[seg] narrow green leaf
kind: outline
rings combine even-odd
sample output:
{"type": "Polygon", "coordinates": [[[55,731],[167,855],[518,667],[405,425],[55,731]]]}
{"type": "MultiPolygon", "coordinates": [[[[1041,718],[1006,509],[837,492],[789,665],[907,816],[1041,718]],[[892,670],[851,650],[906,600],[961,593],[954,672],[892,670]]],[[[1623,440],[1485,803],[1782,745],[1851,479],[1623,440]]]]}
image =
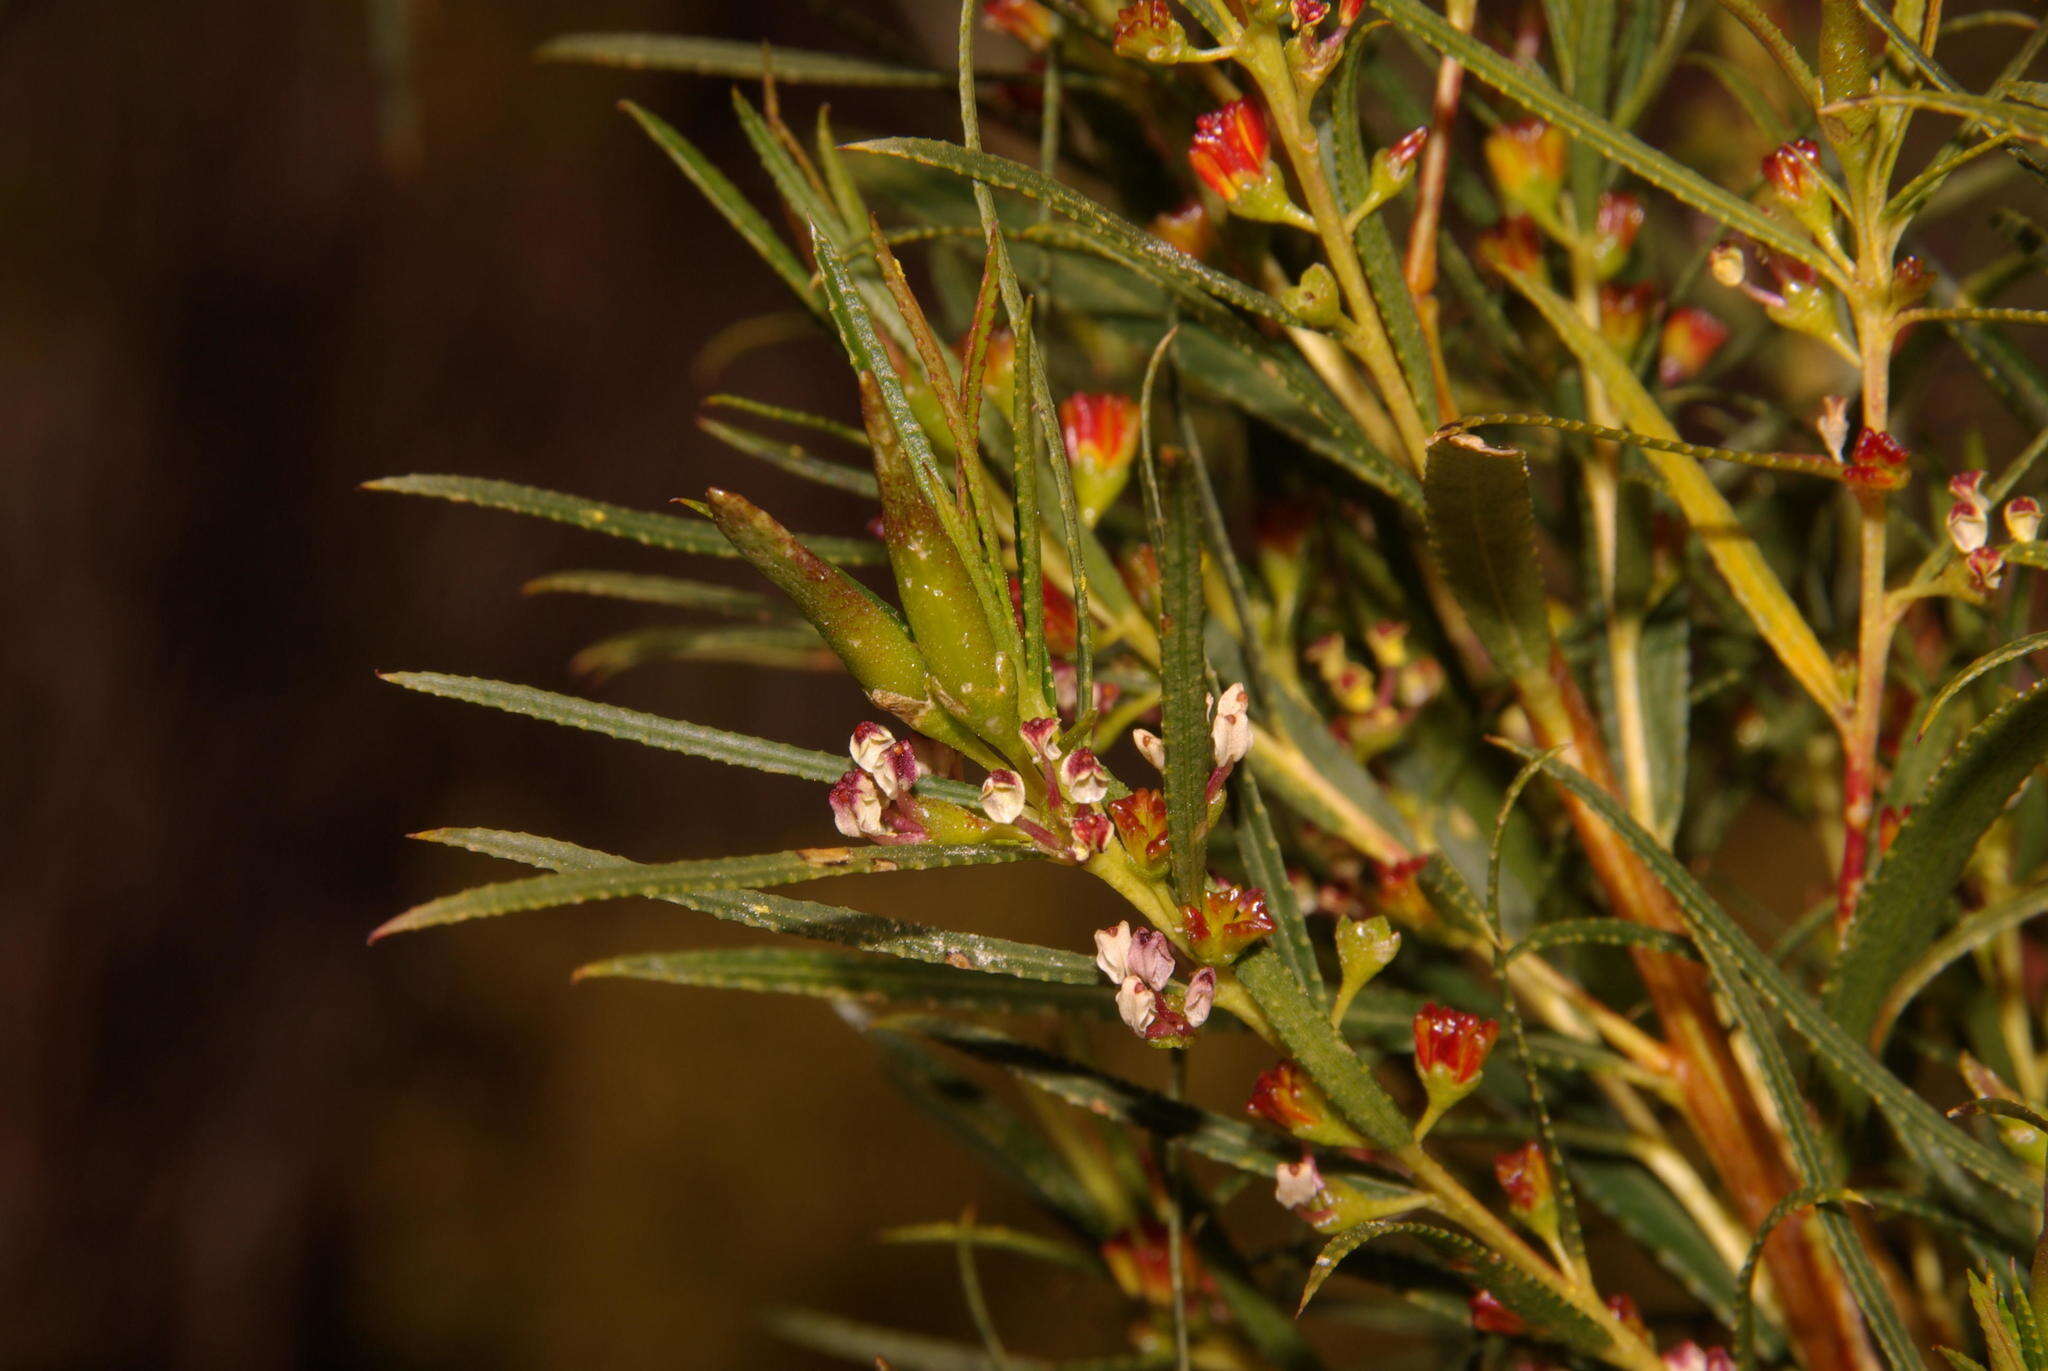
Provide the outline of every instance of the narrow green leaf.
{"type": "Polygon", "coordinates": [[[966,845],[908,844],[885,846],[811,848],[765,854],[653,864],[625,863],[485,886],[427,902],[389,920],[372,934],[373,941],[393,934],[518,912],[629,898],[667,899],[704,891],[749,889],[805,882],[837,876],[1003,863],[1034,855],[1025,848],[966,845]]]}
{"type": "Polygon", "coordinates": [[[800,445],[773,440],[708,418],[700,418],[698,427],[739,451],[805,480],[874,499],[880,494],[872,472],[813,456],[800,445]]]}
{"type": "MultiPolygon", "coordinates": [[[[649,746],[770,773],[792,776],[822,784],[834,783],[848,768],[846,758],[511,683],[447,673],[385,673],[382,678],[406,689],[480,705],[649,746]]],[[[978,790],[965,784],[928,777],[918,782],[918,793],[978,807],[978,790]]]]}
{"type": "Polygon", "coordinates": [[[736,664],[766,669],[840,673],[845,665],[812,628],[800,622],[761,625],[649,626],[608,637],[579,650],[569,661],[570,672],[592,684],[610,681],[623,673],[648,664],[689,661],[736,664]]]}
{"type": "Polygon", "coordinates": [[[1938,928],[1933,914],[1947,904],[1978,841],[2048,753],[2048,687],[2037,685],[1991,714],[1965,737],[1911,809],[1860,900],[1823,995],[1823,1007],[1845,1032],[1860,1037],[1869,1033],[1885,998],[1903,972],[1933,942],[1938,928]]]}
{"type": "Polygon", "coordinates": [[[1564,920],[1539,927],[1508,950],[1507,957],[1511,960],[1522,955],[1562,946],[1583,945],[1641,948],[1665,954],[1697,959],[1689,940],[1675,934],[1609,917],[1564,920]]]}
{"type": "Polygon", "coordinates": [[[952,82],[949,73],[884,63],[838,54],[777,47],[740,40],[652,33],[585,33],[560,36],[546,43],[535,54],[539,60],[594,65],[635,70],[656,70],[753,80],[771,76],[779,84],[820,84],[865,87],[944,87],[952,82]]]}
{"type": "Polygon", "coordinates": [[[1272,942],[1289,969],[1317,1003],[1328,1005],[1328,992],[1309,935],[1306,919],[1300,908],[1270,816],[1251,769],[1240,766],[1231,779],[1237,799],[1237,845],[1249,881],[1266,892],[1269,911],[1276,925],[1272,942]]]}
{"type": "Polygon", "coordinates": [[[1171,848],[1171,878],[1175,899],[1184,905],[1201,900],[1206,882],[1206,785],[1213,761],[1206,696],[1207,676],[1203,647],[1202,535],[1192,456],[1168,450],[1159,455],[1160,521],[1154,540],[1161,572],[1162,711],[1165,751],[1164,791],[1171,848]]]}
{"type": "Polygon", "coordinates": [[[974,1247],[1026,1257],[1090,1274],[1100,1273],[1103,1267],[1097,1258],[1068,1242],[1017,1229],[994,1225],[934,1222],[900,1226],[885,1230],[879,1235],[882,1242],[901,1245],[946,1244],[968,1243],[974,1247]]]}
{"type": "MultiPolygon", "coordinates": [[[[730,543],[710,523],[637,510],[509,482],[452,475],[407,475],[366,482],[363,489],[419,495],[543,518],[665,550],[721,557],[739,556],[730,543]]],[[[815,536],[802,541],[823,560],[844,566],[880,565],[885,559],[884,547],[873,540],[815,536]]]]}
{"type": "Polygon", "coordinates": [[[868,447],[865,430],[820,415],[735,394],[721,393],[706,398],[703,403],[706,407],[730,409],[825,434],[864,450],[868,447]]]}
{"type": "Polygon", "coordinates": [[[1026,1014],[1045,1012],[1071,1017],[1109,1018],[1114,1006],[1102,987],[993,975],[946,965],[896,960],[829,949],[770,947],[636,954],[604,960],[579,968],[575,978],[624,978],[688,987],[747,991],[869,1003],[895,1009],[916,1008],[1026,1014]]]}
{"type": "Polygon", "coordinates": [[[680,170],[798,298],[816,310],[819,303],[803,263],[731,181],[702,152],[666,122],[632,101],[623,101],[620,106],[665,151],[680,170]]]}
{"type": "Polygon", "coordinates": [[[1237,977],[1251,995],[1290,1057],[1306,1070],[1343,1117],[1376,1147],[1393,1151],[1412,1141],[1410,1126],[1388,1094],[1271,947],[1259,947],[1236,964],[1237,977]]]}
{"type": "Polygon", "coordinates": [[[721,585],[656,575],[580,569],[553,573],[528,581],[521,589],[526,594],[574,594],[708,612],[735,618],[764,621],[788,617],[785,605],[763,594],[721,585]]]}
{"type": "Polygon", "coordinates": [[[2019,927],[2048,911],[2048,885],[2039,885],[2000,903],[1969,913],[1902,972],[1885,997],[1872,1024],[1871,1037],[1884,1042],[1904,1008],[1948,966],[1987,945],[2000,934],[2019,927]]]}
{"type": "Polygon", "coordinates": [[[1213,299],[1283,323],[1298,322],[1276,299],[1202,264],[1078,192],[1021,163],[935,140],[920,138],[887,138],[853,144],[849,150],[898,158],[949,171],[988,186],[1021,194],[1082,227],[1119,261],[1169,289],[1199,301],[1213,299]]]}
{"type": "Polygon", "coordinates": [[[2048,632],[2030,635],[2011,641],[1976,659],[1950,679],[1924,707],[1917,732],[1923,736],[1942,709],[1966,688],[1987,674],[2033,653],[2048,647],[2048,632]]]}
{"type": "Polygon", "coordinates": [[[1432,444],[1424,479],[1431,546],[1452,593],[1465,610],[1473,630],[1503,674],[1519,684],[1546,679],[1553,649],[1546,613],[1527,469],[1520,452],[1493,450],[1455,439],[1432,444]]]}

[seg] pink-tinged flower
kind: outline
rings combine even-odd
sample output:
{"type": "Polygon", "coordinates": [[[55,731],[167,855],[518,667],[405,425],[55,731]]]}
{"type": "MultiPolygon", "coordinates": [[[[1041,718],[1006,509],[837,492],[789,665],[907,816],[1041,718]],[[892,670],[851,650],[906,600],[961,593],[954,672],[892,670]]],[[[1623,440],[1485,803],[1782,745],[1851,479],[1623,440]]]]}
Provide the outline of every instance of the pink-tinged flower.
{"type": "Polygon", "coordinates": [[[1667,1371],[1734,1371],[1735,1362],[1724,1348],[1703,1349],[1689,1339],[1664,1352],[1663,1361],[1667,1371]]]}
{"type": "Polygon", "coordinates": [[[1134,746],[1147,761],[1163,774],[1165,767],[1165,749],[1163,739],[1151,731],[1141,728],[1133,728],[1131,735],[1134,746]]]}
{"type": "Polygon", "coordinates": [[[1140,406],[1131,396],[1111,393],[1076,393],[1065,398],[1059,410],[1067,458],[1072,472],[1076,501],[1085,522],[1092,526],[1122,491],[1129,479],[1139,440],[1140,406]]]}
{"type": "Polygon", "coordinates": [[[1650,316],[1655,310],[1658,294],[1655,287],[1646,282],[1630,285],[1603,284],[1599,289],[1598,298],[1599,328],[1604,338],[1622,355],[1631,354],[1646,334],[1650,316]]]}
{"type": "Polygon", "coordinates": [[[892,743],[883,749],[878,766],[870,772],[884,796],[892,800],[909,794],[926,771],[908,739],[892,743]]]}
{"type": "Polygon", "coordinates": [[[1426,1081],[1441,1080],[1447,1085],[1469,1089],[1475,1081],[1500,1032],[1498,1023],[1467,1012],[1441,1006],[1431,1002],[1414,1016],[1413,1029],[1417,1068],[1426,1081]]]}
{"type": "Polygon", "coordinates": [[[1908,454],[1888,433],[1865,428],[1857,437],[1845,475],[1849,484],[1860,488],[1876,490],[1894,490],[1904,485],[1907,478],[1908,454]]]}
{"type": "Polygon", "coordinates": [[[1275,1199],[1281,1206],[1297,1213],[1321,1208],[1320,1199],[1324,1189],[1324,1183],[1314,1159],[1306,1154],[1298,1162],[1275,1164],[1275,1199]]]}
{"type": "Polygon", "coordinates": [[[1126,976],[1135,976],[1154,991],[1164,990],[1176,970],[1176,960],[1170,943],[1164,935],[1155,929],[1143,928],[1133,932],[1125,966],[1126,976]]]}
{"type": "Polygon", "coordinates": [[[1146,788],[1136,790],[1109,802],[1107,809],[1125,853],[1140,870],[1155,876],[1163,871],[1170,854],[1164,800],[1160,790],[1146,788]]]}
{"type": "Polygon", "coordinates": [[[1269,911],[1265,891],[1256,887],[1244,888],[1225,883],[1207,891],[1200,903],[1181,906],[1182,929],[1190,949],[1200,961],[1213,965],[1227,964],[1256,942],[1270,934],[1276,928],[1269,911]]]}
{"type": "Polygon", "coordinates": [[[1120,985],[1129,973],[1128,961],[1134,938],[1133,931],[1128,921],[1121,921],[1113,927],[1100,929],[1093,934],[1096,951],[1095,964],[1110,982],[1120,985]]]}
{"type": "Polygon", "coordinates": [[[1290,1062],[1281,1062],[1259,1076],[1247,1104],[1247,1113],[1273,1124],[1301,1141],[1340,1147],[1364,1146],[1364,1140],[1336,1116],[1328,1100],[1299,1067],[1290,1062]]]}
{"type": "Polygon", "coordinates": [[[1156,63],[1167,64],[1178,62],[1187,50],[1186,34],[1164,0],[1138,0],[1117,13],[1113,32],[1113,47],[1118,56],[1156,63]]]}
{"type": "Polygon", "coordinates": [[[1700,374],[1727,340],[1730,331],[1722,321],[1706,310],[1690,306],[1674,308],[1667,316],[1659,338],[1659,380],[1665,387],[1674,386],[1694,378],[1700,374]]]}
{"type": "Polygon", "coordinates": [[[1981,500],[1971,501],[1958,501],[1951,506],[1946,517],[1947,530],[1952,544],[1959,553],[1970,554],[1984,547],[1988,539],[1988,522],[1985,508],[1981,500]]]}
{"type": "Polygon", "coordinates": [[[1625,264],[1639,233],[1645,214],[1643,202],[1631,193],[1610,191],[1602,193],[1596,205],[1595,230],[1591,241],[1593,265],[1596,276],[1604,280],[1617,274],[1625,264]]]}
{"type": "Polygon", "coordinates": [[[1116,996],[1116,1005],[1122,1021],[1135,1033],[1144,1034],[1157,1018],[1159,1010],[1159,995],[1135,974],[1124,977],[1116,996]]]}
{"type": "Polygon", "coordinates": [[[1096,812],[1078,815],[1071,821],[1070,829],[1074,842],[1070,855],[1075,862],[1083,862],[1105,850],[1113,835],[1113,826],[1106,815],[1096,812]]]}
{"type": "Polygon", "coordinates": [[[850,838],[870,837],[884,831],[882,825],[883,798],[874,780],[866,771],[855,769],[844,774],[827,794],[837,831],[850,838]]]}
{"type": "Polygon", "coordinates": [[[1472,1327],[1477,1331],[1513,1337],[1522,1335],[1528,1331],[1526,1322],[1517,1314],[1501,1303],[1490,1291],[1480,1290],[1470,1298],[1469,1307],[1472,1327]]]}
{"type": "Polygon", "coordinates": [[[1326,18],[1330,11],[1330,5],[1324,0],[1293,0],[1292,15],[1295,27],[1299,30],[1312,30],[1326,18]]]}
{"type": "Polygon", "coordinates": [[[984,0],[983,9],[985,22],[992,28],[1006,34],[1034,53],[1042,53],[1050,45],[1054,30],[1054,18],[1050,10],[1036,0],[984,0]]]}
{"type": "Polygon", "coordinates": [[[1542,119],[1528,118],[1500,125],[1485,138],[1483,150],[1488,166],[1505,202],[1541,219],[1553,215],[1564,172],[1567,143],[1564,133],[1542,119]]]}
{"type": "Polygon", "coordinates": [[[1231,768],[1250,751],[1254,739],[1248,715],[1248,691],[1242,683],[1234,683],[1217,699],[1211,727],[1214,761],[1218,768],[1231,768]]]}
{"type": "Polygon", "coordinates": [[[1033,756],[1040,761],[1046,763],[1057,761],[1062,755],[1057,743],[1057,737],[1060,730],[1060,721],[1056,718],[1047,717],[1025,720],[1019,725],[1020,736],[1033,756]]]}
{"type": "Polygon", "coordinates": [[[2027,543],[2034,541],[2038,533],[2042,519],[2041,505],[2031,497],[2019,497],[2005,503],[2002,515],[2005,527],[2010,537],[2016,542],[2027,543]]]}
{"type": "Polygon", "coordinates": [[[1203,260],[1216,244],[1216,229],[1201,201],[1195,197],[1178,208],[1155,215],[1150,222],[1151,233],[1191,257],[1203,260]]]}
{"type": "Polygon", "coordinates": [[[1097,804],[1106,797],[1110,774],[1100,763],[1091,749],[1082,747],[1076,749],[1060,763],[1059,779],[1062,792],[1068,799],[1078,804],[1097,804]]]}
{"type": "Polygon", "coordinates": [[[1426,126],[1418,126],[1402,136],[1384,150],[1389,168],[1405,179],[1423,150],[1430,136],[1430,129],[1426,126]]]}
{"type": "Polygon", "coordinates": [[[1988,513],[1988,506],[1982,487],[1987,473],[1981,469],[1968,470],[1954,474],[1948,482],[1949,493],[1955,501],[1969,505],[1980,513],[1988,513]]]}
{"type": "Polygon", "coordinates": [[[1507,1197],[1510,1214],[1547,1241],[1554,1239],[1557,1231],[1557,1208],[1553,1178],[1547,1157],[1538,1141],[1531,1141],[1522,1147],[1495,1157],[1494,1167],[1497,1180],[1507,1197]]]}
{"type": "Polygon", "coordinates": [[[1533,220],[1524,215],[1513,215],[1480,235],[1475,244],[1475,252],[1482,265],[1498,274],[1509,278],[1535,276],[1543,270],[1543,249],[1541,237],[1533,220]]]}
{"type": "Polygon", "coordinates": [[[1023,815],[1026,801],[1026,791],[1022,779],[1016,772],[1006,769],[989,772],[982,785],[980,795],[983,810],[989,819],[999,824],[1010,824],[1023,815]]]}
{"type": "Polygon", "coordinates": [[[1427,127],[1417,127],[1392,143],[1376,151],[1371,161],[1365,207],[1371,209],[1391,200],[1413,179],[1420,154],[1427,142],[1430,132],[1427,127]]]}
{"type": "Polygon", "coordinates": [[[849,741],[849,754],[857,766],[872,775],[884,767],[884,754],[897,740],[886,727],[871,721],[864,721],[856,726],[849,741]]]}
{"type": "Polygon", "coordinates": [[[1271,174],[1268,133],[1258,109],[1241,99],[1198,117],[1188,156],[1194,170],[1208,188],[1228,203],[1234,203],[1251,188],[1266,183],[1271,174]]]}
{"type": "Polygon", "coordinates": [[[1213,968],[1204,967],[1189,979],[1182,1012],[1189,1026],[1197,1028],[1206,1022],[1212,1010],[1215,996],[1216,976],[1213,968]]]}
{"type": "Polygon", "coordinates": [[[1987,546],[1978,548],[1967,555],[1965,562],[1972,585],[1978,590],[1985,593],[1997,590],[2002,583],[2005,569],[2005,557],[1999,549],[1987,546]]]}

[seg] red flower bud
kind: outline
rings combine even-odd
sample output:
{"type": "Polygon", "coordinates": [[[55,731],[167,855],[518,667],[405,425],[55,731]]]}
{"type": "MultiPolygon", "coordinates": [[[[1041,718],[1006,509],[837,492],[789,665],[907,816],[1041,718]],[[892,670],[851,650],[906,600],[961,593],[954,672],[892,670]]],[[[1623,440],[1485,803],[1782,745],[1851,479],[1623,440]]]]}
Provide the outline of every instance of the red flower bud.
{"type": "Polygon", "coordinates": [[[1878,490],[1899,489],[1907,480],[1908,453],[1888,434],[1879,430],[1865,429],[1859,434],[1852,450],[1845,474],[1848,483],[1859,488],[1878,490]]]}
{"type": "Polygon", "coordinates": [[[1543,265],[1542,240],[1533,220],[1522,214],[1504,219],[1499,225],[1481,234],[1476,244],[1476,254],[1483,266],[1505,277],[1532,276],[1541,272],[1543,265]]]}
{"type": "Polygon", "coordinates": [[[1153,217],[1150,224],[1152,233],[1191,257],[1203,260],[1215,246],[1216,229],[1200,199],[1191,199],[1177,209],[1163,212],[1153,217]]]}
{"type": "Polygon", "coordinates": [[[1818,145],[1811,138],[1800,138],[1775,149],[1762,160],[1762,172],[1774,190],[1788,201],[1795,204],[1808,199],[1819,190],[1818,182],[1820,153],[1818,145]]]}
{"type": "Polygon", "coordinates": [[[1051,11],[1036,0],[984,0],[983,8],[985,20],[990,27],[1007,34],[1033,53],[1044,52],[1053,37],[1053,17],[1051,11]]]}
{"type": "Polygon", "coordinates": [[[1092,526],[1128,482],[1139,440],[1140,407],[1136,400],[1124,394],[1078,393],[1066,397],[1059,409],[1067,458],[1072,472],[1076,498],[1083,520],[1092,526]]]}
{"type": "MultiPolygon", "coordinates": [[[[1114,1280],[1126,1296],[1158,1308],[1171,1309],[1173,1302],[1173,1260],[1169,1232],[1163,1225],[1149,1222],[1105,1240],[1099,1251],[1114,1280]]],[[[1189,1233],[1182,1233],[1180,1268],[1184,1297],[1191,1307],[1198,1300],[1213,1301],[1215,1285],[1213,1277],[1208,1273],[1189,1233]]]]}
{"type": "Polygon", "coordinates": [[[1113,47],[1118,56],[1165,64],[1177,62],[1186,50],[1186,33],[1164,0],[1138,0],[1118,13],[1113,30],[1113,47]]]}
{"type": "Polygon", "coordinates": [[[1650,315],[1657,302],[1657,289],[1649,283],[1640,283],[1626,286],[1608,284],[1600,287],[1598,299],[1600,332],[1623,356],[1632,353],[1646,333],[1650,315]]]}
{"type": "Polygon", "coordinates": [[[1467,1088],[1474,1083],[1499,1033],[1499,1023],[1465,1012],[1429,1003],[1414,1016],[1413,1025],[1417,1070],[1427,1079],[1438,1078],[1450,1085],[1467,1088]]]}
{"type": "Polygon", "coordinates": [[[1259,1076],[1247,1105],[1247,1113],[1275,1125],[1300,1140],[1342,1147],[1363,1146],[1363,1139],[1336,1117],[1327,1099],[1300,1068],[1290,1062],[1280,1062],[1259,1076]]]}
{"type": "Polygon", "coordinates": [[[1553,1183],[1547,1158],[1539,1142],[1532,1141],[1519,1148],[1497,1156],[1494,1163],[1496,1177],[1508,1199],[1510,1210],[1516,1217],[1525,1221],[1540,1208],[1553,1201],[1553,1183]]]}
{"type": "Polygon", "coordinates": [[[1504,200],[1523,211],[1540,217],[1552,214],[1563,177],[1567,143],[1563,132],[1541,119],[1530,118],[1499,125],[1484,141],[1485,159],[1504,200]]]}
{"type": "Polygon", "coordinates": [[[1613,276],[1625,263],[1644,221],[1645,212],[1641,199],[1629,193],[1609,191],[1599,197],[1596,211],[1593,250],[1595,271],[1602,279],[1613,276]]]}
{"type": "Polygon", "coordinates": [[[1683,306],[1671,311],[1665,321],[1659,339],[1659,380],[1665,387],[1678,385],[1699,375],[1729,337],[1729,329],[1715,315],[1697,307],[1683,306]]]}
{"type": "Polygon", "coordinates": [[[1227,202],[1234,202],[1251,186],[1264,182],[1269,174],[1269,141],[1262,115],[1246,101],[1240,99],[1199,117],[1188,155],[1195,172],[1212,191],[1227,202]]]}

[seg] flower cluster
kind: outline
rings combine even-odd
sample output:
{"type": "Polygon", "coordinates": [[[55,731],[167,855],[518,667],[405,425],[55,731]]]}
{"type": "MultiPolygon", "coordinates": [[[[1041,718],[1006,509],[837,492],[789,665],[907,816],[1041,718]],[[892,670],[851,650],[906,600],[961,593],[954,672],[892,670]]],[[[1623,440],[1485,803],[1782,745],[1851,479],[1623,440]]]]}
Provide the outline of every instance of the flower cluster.
{"type": "Polygon", "coordinates": [[[1216,973],[1206,965],[1189,978],[1184,990],[1171,986],[1177,960],[1166,936],[1150,928],[1133,931],[1127,920],[1114,926],[1095,933],[1096,965],[1117,988],[1116,1001],[1119,1015],[1132,1032],[1156,1047],[1184,1047],[1209,1016],[1215,999],[1216,973]]]}

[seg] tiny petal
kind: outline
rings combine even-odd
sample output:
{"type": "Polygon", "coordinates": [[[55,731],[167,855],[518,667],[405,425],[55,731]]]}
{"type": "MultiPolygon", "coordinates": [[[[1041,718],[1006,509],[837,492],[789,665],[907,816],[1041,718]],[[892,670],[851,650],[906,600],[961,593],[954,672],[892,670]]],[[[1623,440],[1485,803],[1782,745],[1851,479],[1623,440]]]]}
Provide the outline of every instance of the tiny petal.
{"type": "Polygon", "coordinates": [[[1096,965],[1111,982],[1120,985],[1129,974],[1128,960],[1133,944],[1133,934],[1129,921],[1120,921],[1116,926],[1097,930],[1094,935],[1096,950],[1096,965]]]}
{"type": "Polygon", "coordinates": [[[1080,804],[1097,804],[1106,797],[1110,775],[1100,763],[1091,749],[1080,746],[1060,763],[1060,779],[1062,791],[1068,799],[1080,804]]]}
{"type": "Polygon", "coordinates": [[[883,768],[883,755],[897,740],[886,727],[871,721],[863,721],[854,729],[849,742],[849,754],[857,766],[872,775],[878,773],[883,768]]]}
{"type": "Polygon", "coordinates": [[[1998,549],[1986,546],[1978,548],[1967,555],[1966,563],[1972,582],[1980,589],[1987,592],[1997,590],[2002,583],[2005,566],[2004,556],[1998,549]]]}
{"type": "Polygon", "coordinates": [[[1166,765],[1164,743],[1159,736],[1145,729],[1137,728],[1132,731],[1132,740],[1137,749],[1145,759],[1163,774],[1166,765]]]}
{"type": "Polygon", "coordinates": [[[1199,117],[1188,155],[1194,171],[1211,190],[1226,202],[1236,201],[1251,185],[1264,181],[1269,174],[1268,157],[1269,141],[1262,115],[1247,102],[1240,99],[1199,117]]]}
{"type": "Polygon", "coordinates": [[[1947,517],[1947,529],[1951,542],[1958,552],[1965,554],[1973,553],[1985,546],[1988,538],[1988,522],[1981,505],[1959,502],[1950,507],[1947,517]]]}
{"type": "Polygon", "coordinates": [[[1163,934],[1155,929],[1138,929],[1132,936],[1126,967],[1126,974],[1136,976],[1154,991],[1162,989],[1171,979],[1175,969],[1175,958],[1171,945],[1163,934]]]}
{"type": "Polygon", "coordinates": [[[1659,381],[1666,386],[1673,386],[1696,377],[1706,366],[1729,336],[1729,329],[1717,317],[1705,310],[1688,305],[1672,310],[1667,316],[1659,338],[1659,381]]]}
{"type": "Polygon", "coordinates": [[[2038,533],[2042,519],[2041,505],[2031,497],[2020,497],[2006,502],[2003,511],[2003,519],[2007,532],[2014,541],[2025,543],[2034,541],[2038,533]]]}
{"type": "Polygon", "coordinates": [[[1204,967],[1189,980],[1182,1013],[1191,1027],[1200,1027],[1208,1018],[1214,1003],[1216,977],[1213,968],[1204,967]]]}
{"type": "Polygon", "coordinates": [[[1025,788],[1020,776],[1014,771],[999,769],[990,773],[983,782],[980,793],[982,807],[986,816],[995,822],[1005,824],[1012,823],[1023,813],[1026,797],[1025,788]]]}
{"type": "Polygon", "coordinates": [[[1142,1034],[1152,1023],[1158,1014],[1158,995],[1136,975],[1124,978],[1116,995],[1116,1003],[1120,1017],[1133,1032],[1142,1034]]]}
{"type": "Polygon", "coordinates": [[[1249,752],[1252,744],[1252,732],[1248,714],[1248,697],[1246,687],[1240,682],[1226,689],[1217,704],[1212,724],[1212,739],[1216,766],[1232,767],[1249,752]]]}
{"type": "Polygon", "coordinates": [[[1072,820],[1071,830],[1077,846],[1073,854],[1075,861],[1085,861],[1094,855],[1105,850],[1114,834],[1114,826],[1108,816],[1098,812],[1079,815],[1072,820]]]}
{"type": "Polygon", "coordinates": [[[1025,720],[1020,725],[1020,735],[1033,756],[1044,762],[1056,761],[1062,755],[1056,741],[1061,722],[1056,718],[1048,717],[1025,720]]]}
{"type": "Polygon", "coordinates": [[[883,751],[880,765],[870,773],[885,796],[892,800],[910,793],[916,782],[924,773],[924,769],[911,743],[905,740],[893,743],[883,751]]]}
{"type": "Polygon", "coordinates": [[[1838,462],[1843,461],[1849,427],[1847,412],[1847,396],[1831,395],[1823,398],[1821,415],[1817,422],[1817,428],[1829,452],[1838,462]]]}
{"type": "Polygon", "coordinates": [[[883,798],[872,777],[866,772],[857,769],[846,772],[828,793],[836,829],[846,837],[870,837],[885,831],[882,824],[883,798]]]}
{"type": "Polygon", "coordinates": [[[1947,487],[1953,499],[1972,506],[1980,513],[1989,512],[1986,500],[1981,488],[1986,475],[1982,469],[1960,472],[1951,477],[1947,487]]]}
{"type": "Polygon", "coordinates": [[[1305,1155],[1297,1162],[1276,1164],[1275,1173],[1276,1186],[1275,1197],[1279,1204],[1291,1210],[1313,1203],[1323,1188],[1323,1181],[1313,1158],[1305,1155]]]}

